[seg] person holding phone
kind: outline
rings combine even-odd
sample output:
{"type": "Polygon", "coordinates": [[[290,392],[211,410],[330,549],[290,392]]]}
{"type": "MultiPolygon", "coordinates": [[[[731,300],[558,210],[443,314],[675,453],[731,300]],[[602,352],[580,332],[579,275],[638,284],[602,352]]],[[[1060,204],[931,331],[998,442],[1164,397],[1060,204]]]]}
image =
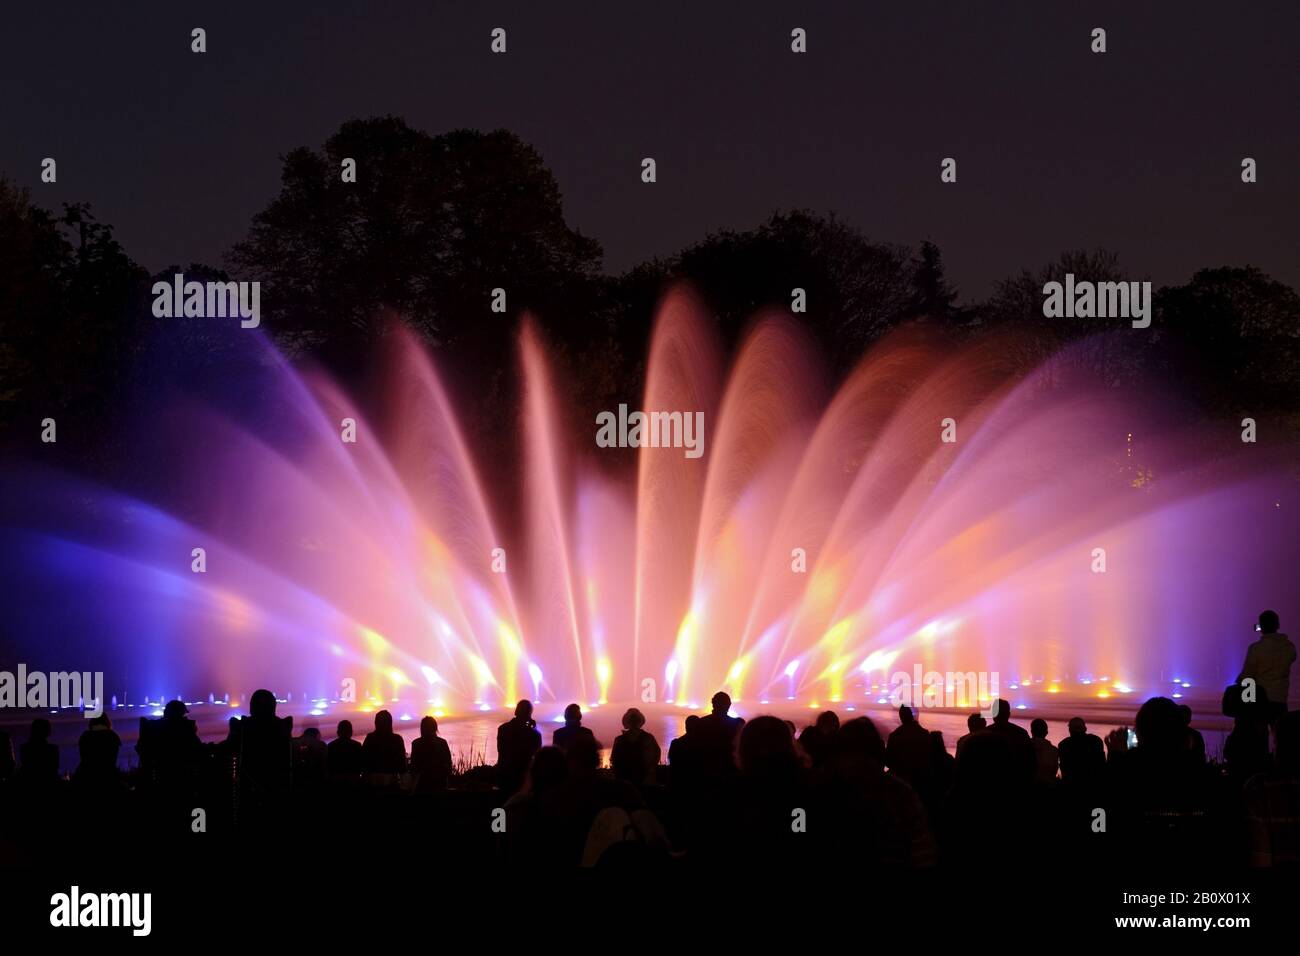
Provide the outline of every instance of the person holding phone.
{"type": "Polygon", "coordinates": [[[1297,656],[1295,647],[1287,635],[1279,632],[1280,620],[1276,611],[1266,610],[1260,613],[1255,630],[1260,634],[1260,638],[1249,646],[1241,672],[1237,679],[1238,684],[1250,677],[1266,696],[1266,711],[1270,724],[1287,712],[1290,683],[1290,670],[1297,656]]]}

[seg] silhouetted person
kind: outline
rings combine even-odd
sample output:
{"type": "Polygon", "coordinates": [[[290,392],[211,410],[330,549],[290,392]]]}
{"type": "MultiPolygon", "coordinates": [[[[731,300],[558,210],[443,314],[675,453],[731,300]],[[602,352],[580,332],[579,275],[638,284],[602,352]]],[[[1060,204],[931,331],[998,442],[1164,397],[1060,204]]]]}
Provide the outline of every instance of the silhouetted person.
{"type": "Polygon", "coordinates": [[[387,709],[376,712],[374,729],[367,735],[362,744],[362,756],[364,772],[368,775],[375,775],[376,782],[387,782],[385,778],[406,773],[406,752],[404,740],[393,729],[393,717],[387,709]]]}
{"type": "Polygon", "coordinates": [[[294,786],[302,788],[311,789],[324,783],[327,773],[328,751],[318,728],[313,726],[305,728],[302,734],[293,740],[293,762],[294,786]]]}
{"type": "Polygon", "coordinates": [[[953,783],[956,759],[952,754],[948,753],[942,732],[938,730],[929,731],[930,753],[929,764],[919,793],[932,816],[936,816],[953,783]]]}
{"type": "Polygon", "coordinates": [[[834,737],[840,726],[838,715],[833,711],[828,710],[818,715],[814,724],[805,728],[798,738],[799,745],[807,755],[813,767],[820,767],[825,761],[834,737]]]}
{"type": "Polygon", "coordinates": [[[787,724],[777,717],[763,715],[746,722],[741,731],[737,750],[739,772],[734,791],[722,821],[726,828],[717,851],[731,859],[737,859],[743,863],[763,861],[789,864],[811,849],[804,833],[791,830],[792,808],[807,806],[803,761],[787,724]]]}
{"type": "Polygon", "coordinates": [[[938,854],[925,811],[916,791],[899,777],[884,772],[886,746],[872,720],[863,716],[844,722],[833,739],[827,760],[811,795],[811,816],[826,823],[809,829],[806,835],[820,847],[822,858],[829,860],[852,859],[863,866],[913,868],[933,866],[938,854]]]}
{"type": "Polygon", "coordinates": [[[435,718],[426,715],[420,723],[420,737],[412,742],[410,763],[412,772],[417,775],[416,792],[424,794],[446,791],[452,771],[452,759],[447,741],[438,736],[438,726],[435,718]]]}
{"type": "Polygon", "coordinates": [[[1104,771],[1106,758],[1103,744],[1100,738],[1087,732],[1086,722],[1081,717],[1074,717],[1068,723],[1069,735],[1058,743],[1058,753],[1061,779],[1064,785],[1088,788],[1099,784],[1104,771]]]}
{"type": "Polygon", "coordinates": [[[496,776],[498,786],[505,794],[513,794],[523,785],[530,761],[543,743],[532,716],[533,706],[531,701],[525,699],[518,701],[513,719],[500,725],[497,732],[497,753],[496,776]]]}
{"type": "Polygon", "coordinates": [[[1186,729],[1185,746],[1199,762],[1205,762],[1206,756],[1204,737],[1200,732],[1191,726],[1193,714],[1190,706],[1183,704],[1178,706],[1186,729]]]}
{"type": "Polygon", "coordinates": [[[7,731],[0,730],[0,786],[2,786],[13,778],[17,766],[13,749],[11,737],[7,731]]]}
{"type": "Polygon", "coordinates": [[[1253,866],[1297,866],[1300,862],[1300,710],[1288,713],[1278,721],[1276,728],[1276,752],[1273,770],[1252,776],[1246,783],[1243,791],[1249,846],[1249,863],[1253,866]]]}
{"type": "Polygon", "coordinates": [[[1026,780],[1032,780],[1037,766],[1037,762],[1030,736],[1023,728],[1010,721],[1011,709],[1009,702],[1003,699],[998,699],[995,704],[992,724],[987,729],[987,733],[1007,743],[1011,749],[1016,770],[1025,775],[1026,780]]]}
{"type": "Polygon", "coordinates": [[[136,746],[141,768],[164,796],[178,799],[189,794],[193,790],[196,775],[201,767],[203,751],[194,720],[187,718],[188,708],[181,700],[172,700],[165,705],[163,716],[156,720],[141,718],[140,733],[136,746]]]}
{"type": "Polygon", "coordinates": [[[1197,761],[1185,746],[1186,729],[1177,705],[1167,698],[1157,697],[1145,701],[1135,718],[1137,745],[1129,749],[1122,729],[1108,736],[1110,755],[1108,766],[1114,811],[1108,818],[1108,831],[1118,836],[1118,846],[1143,862],[1158,860],[1162,865],[1205,864],[1207,852],[1222,852],[1223,842],[1215,812],[1214,780],[1206,765],[1197,761]]]}
{"type": "Polygon", "coordinates": [[[251,809],[269,801],[281,799],[288,790],[292,767],[292,717],[279,717],[276,713],[277,702],[273,693],[266,689],[257,689],[251,696],[249,702],[249,715],[240,719],[239,728],[240,749],[239,766],[241,805],[251,809]]]}
{"type": "Polygon", "coordinates": [[[1295,647],[1287,636],[1279,631],[1280,622],[1278,614],[1271,610],[1265,610],[1259,615],[1258,622],[1261,638],[1249,646],[1241,672],[1237,679],[1238,683],[1247,678],[1252,678],[1258,686],[1266,692],[1268,700],[1265,716],[1271,723],[1287,711],[1290,685],[1290,670],[1297,656],[1295,647]]]}
{"type": "Polygon", "coordinates": [[[644,730],[645,717],[637,708],[629,708],[622,717],[623,733],[616,738],[611,753],[611,766],[615,777],[639,788],[655,782],[655,776],[661,755],[660,747],[653,735],[644,730]]]}
{"type": "Polygon", "coordinates": [[[119,783],[118,759],[121,743],[120,737],[113,731],[109,717],[105,713],[89,721],[88,727],[79,738],[78,747],[80,761],[73,780],[79,785],[94,788],[111,787],[119,783]]]}
{"type": "Polygon", "coordinates": [[[728,775],[735,770],[735,749],[738,736],[745,722],[742,718],[729,716],[731,700],[728,694],[721,691],[712,696],[711,703],[711,713],[701,718],[697,726],[703,771],[707,776],[715,777],[728,775]]]}
{"type": "Polygon", "coordinates": [[[1035,830],[1031,797],[1036,762],[1029,734],[1009,721],[1010,704],[1002,699],[995,704],[994,721],[984,730],[969,736],[955,770],[954,781],[945,805],[942,823],[944,837],[941,843],[946,859],[959,860],[980,852],[991,833],[997,833],[1000,840],[1034,849],[1033,835],[1035,830]]]}
{"type": "Polygon", "coordinates": [[[698,715],[688,715],[684,722],[684,733],[670,742],[668,759],[670,771],[669,781],[672,788],[687,791],[700,783],[703,772],[703,756],[700,744],[699,726],[701,719],[698,715]]]}
{"type": "Polygon", "coordinates": [[[49,740],[53,727],[47,718],[35,718],[31,725],[28,740],[20,746],[18,777],[25,785],[35,787],[49,786],[57,782],[59,775],[59,749],[49,740]]]}
{"type": "Polygon", "coordinates": [[[960,759],[967,743],[973,735],[984,731],[987,726],[987,722],[983,715],[977,712],[969,715],[967,721],[968,733],[958,738],[956,745],[956,758],[960,759]]]}
{"type": "Polygon", "coordinates": [[[540,817],[540,801],[567,778],[568,766],[565,753],[554,746],[545,746],[536,751],[529,766],[523,786],[506,800],[504,806],[507,820],[506,837],[512,862],[533,863],[545,863],[547,844],[540,817]]]}
{"type": "Polygon", "coordinates": [[[931,744],[929,734],[920,724],[909,706],[901,705],[898,710],[900,725],[889,736],[885,752],[885,762],[892,773],[917,788],[924,783],[931,760],[931,744]]]}
{"type": "Polygon", "coordinates": [[[1030,734],[1036,763],[1034,782],[1039,785],[1051,785],[1056,781],[1058,768],[1058,749],[1047,740],[1048,728],[1047,722],[1041,718],[1036,718],[1031,721],[1030,734]]]}
{"type": "Polygon", "coordinates": [[[578,735],[570,742],[569,749],[564,752],[567,769],[566,779],[539,799],[540,818],[548,848],[548,856],[555,865],[572,865],[583,861],[590,831],[598,814],[606,808],[617,807],[629,814],[645,806],[636,789],[621,781],[604,778],[599,773],[599,745],[594,736],[578,735]]]}
{"type": "Polygon", "coordinates": [[[1251,703],[1244,703],[1238,708],[1233,728],[1224,740],[1223,755],[1230,780],[1239,786],[1256,774],[1268,771],[1272,765],[1269,750],[1269,716],[1272,711],[1266,699],[1251,703]]]}
{"type": "Polygon", "coordinates": [[[353,739],[353,726],[349,720],[340,720],[337,726],[337,737],[327,745],[327,764],[329,776],[336,781],[345,782],[357,780],[364,771],[364,763],[361,743],[353,739]]]}
{"type": "Polygon", "coordinates": [[[564,710],[564,725],[553,732],[553,745],[563,750],[567,750],[568,746],[576,739],[580,737],[593,737],[591,730],[581,725],[582,715],[580,706],[576,703],[570,703],[564,710]]]}

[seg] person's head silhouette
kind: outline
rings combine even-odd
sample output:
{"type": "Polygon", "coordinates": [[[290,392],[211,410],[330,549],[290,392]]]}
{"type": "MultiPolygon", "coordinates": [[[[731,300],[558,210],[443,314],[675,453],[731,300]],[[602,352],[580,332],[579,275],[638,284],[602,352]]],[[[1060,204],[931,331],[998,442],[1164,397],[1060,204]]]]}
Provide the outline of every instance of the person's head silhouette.
{"type": "Polygon", "coordinates": [[[701,719],[698,715],[692,714],[687,716],[684,722],[684,730],[685,734],[689,735],[698,728],[701,719]]]}
{"type": "Polygon", "coordinates": [[[338,721],[337,730],[337,737],[344,739],[350,739],[353,735],[353,727],[351,721],[346,719],[338,721]]]}
{"type": "Polygon", "coordinates": [[[375,713],[375,730],[377,733],[384,734],[392,733],[393,721],[391,713],[386,710],[381,710],[375,713]]]}
{"type": "Polygon", "coordinates": [[[729,712],[732,703],[731,699],[727,693],[720,691],[713,695],[711,699],[712,712],[717,715],[726,716],[729,712]]]}
{"type": "Polygon", "coordinates": [[[1177,705],[1167,697],[1155,697],[1146,701],[1139,709],[1135,719],[1135,729],[1140,747],[1145,753],[1163,755],[1177,752],[1182,749],[1186,736],[1186,728],[1177,705]]]}
{"type": "Polygon", "coordinates": [[[844,723],[833,739],[831,745],[833,753],[841,759],[867,761],[877,772],[884,762],[885,744],[873,722],[868,717],[858,717],[844,723]]]}
{"type": "Polygon", "coordinates": [[[983,715],[977,712],[969,715],[967,721],[968,732],[975,733],[983,729],[987,726],[987,722],[983,715]]]}
{"type": "Polygon", "coordinates": [[[276,712],[276,698],[271,691],[264,689],[257,689],[250,698],[250,714],[253,718],[274,717],[276,712]]]}
{"type": "Polygon", "coordinates": [[[184,702],[179,700],[173,700],[168,702],[164,708],[163,718],[170,720],[177,720],[183,717],[188,713],[188,709],[184,702]]]}
{"type": "Polygon", "coordinates": [[[624,714],[622,718],[622,726],[627,730],[640,730],[644,725],[646,720],[642,712],[635,708],[629,708],[624,714]]]}
{"type": "Polygon", "coordinates": [[[594,774],[600,765],[599,745],[593,736],[580,736],[568,746],[565,752],[569,773],[577,775],[587,775],[594,774]]]}
{"type": "Polygon", "coordinates": [[[1048,732],[1048,726],[1046,721],[1041,718],[1036,718],[1031,721],[1030,730],[1031,736],[1036,739],[1046,739],[1048,732]]]}
{"type": "Polygon", "coordinates": [[[1071,736],[1082,736],[1087,734],[1087,725],[1083,718],[1077,716],[1070,719],[1068,723],[1068,729],[1071,736]]]}
{"type": "Polygon", "coordinates": [[[47,741],[52,732],[52,726],[50,721],[45,718],[37,718],[32,721],[29,737],[32,741],[41,742],[47,741]]]}
{"type": "Polygon", "coordinates": [[[1272,610],[1266,610],[1260,613],[1258,620],[1260,633],[1267,635],[1274,634],[1278,632],[1280,625],[1280,619],[1278,613],[1272,610]]]}
{"type": "Polygon", "coordinates": [[[576,703],[571,703],[565,707],[564,714],[563,713],[565,724],[569,726],[576,726],[581,724],[582,714],[580,706],[576,703]]]}
{"type": "Polygon", "coordinates": [[[840,721],[837,714],[833,711],[828,710],[819,714],[815,722],[816,729],[823,734],[828,735],[835,733],[840,727],[840,721]]]}
{"type": "Polygon", "coordinates": [[[1010,714],[1010,707],[1009,702],[1004,699],[997,699],[994,710],[994,724],[1005,724],[1009,722],[1010,714]]]}
{"type": "Polygon", "coordinates": [[[307,726],[303,732],[303,736],[308,738],[317,739],[320,737],[320,730],[314,726],[307,726]]]}
{"type": "Polygon", "coordinates": [[[908,705],[900,705],[898,712],[900,723],[905,726],[912,724],[915,718],[914,713],[908,705]]]}
{"type": "Polygon", "coordinates": [[[516,718],[527,720],[532,719],[533,709],[533,705],[531,701],[526,699],[521,699],[517,704],[514,713],[516,718]]]}
{"type": "Polygon", "coordinates": [[[530,790],[535,794],[548,791],[564,781],[568,772],[568,767],[565,752],[556,747],[541,747],[534,756],[529,768],[528,777],[530,790]]]}
{"type": "Polygon", "coordinates": [[[422,718],[420,726],[420,736],[423,738],[430,738],[437,737],[438,731],[438,727],[436,719],[431,716],[426,716],[422,718]]]}

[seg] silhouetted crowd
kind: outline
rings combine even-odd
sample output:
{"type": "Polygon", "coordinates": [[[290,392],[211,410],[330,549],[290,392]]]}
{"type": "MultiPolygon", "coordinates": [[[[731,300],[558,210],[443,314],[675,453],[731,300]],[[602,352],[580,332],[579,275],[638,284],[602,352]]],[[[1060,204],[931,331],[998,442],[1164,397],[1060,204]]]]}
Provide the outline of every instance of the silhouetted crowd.
{"type": "Polygon", "coordinates": [[[497,763],[457,766],[433,716],[423,718],[409,754],[389,712],[380,710],[360,743],[346,719],[328,744],[310,725],[297,737],[270,690],[255,691],[246,717],[230,718],[226,739],[205,745],[183,701],[170,701],[159,719],[141,718],[135,771],[119,772],[120,740],[106,714],[92,719],[79,739],[76,772],[64,780],[49,720],[37,718],[15,758],[10,736],[0,731],[0,863],[51,854],[213,852],[226,836],[279,852],[328,857],[336,846],[369,847],[455,862],[498,860],[513,864],[655,865],[683,861],[709,866],[820,864],[839,861],[912,868],[1020,863],[1113,870],[1128,863],[1167,866],[1294,866],[1300,858],[1300,712],[1285,711],[1295,650],[1273,611],[1264,611],[1238,681],[1223,692],[1223,712],[1235,721],[1218,760],[1209,761],[1189,708],[1165,697],[1151,697],[1137,711],[1134,728],[1114,729],[1103,743],[1078,716],[1054,745],[1041,718],[1026,730],[1012,721],[1008,701],[997,700],[990,720],[973,713],[950,754],[940,731],[927,729],[908,706],[898,708],[899,725],[885,737],[871,718],[824,712],[805,728],[774,716],[735,718],[726,692],[714,694],[709,715],[691,715],[664,755],[639,709],[627,709],[604,768],[601,746],[572,703],[546,746],[526,699],[496,733],[497,763]]]}
{"type": "Polygon", "coordinates": [[[121,742],[106,715],[93,719],[79,740],[79,766],[65,782],[47,719],[36,719],[15,760],[8,736],[0,739],[0,796],[9,810],[2,846],[10,857],[59,830],[130,846],[143,838],[165,848],[208,832],[275,840],[287,848],[310,846],[325,834],[362,839],[394,838],[409,851],[454,858],[460,853],[521,864],[649,865],[684,860],[708,865],[820,863],[839,859],[912,868],[1000,859],[1107,867],[1124,860],[1227,865],[1295,865],[1300,849],[1300,712],[1282,713],[1262,702],[1238,706],[1221,762],[1209,762],[1188,708],[1161,696],[1145,701],[1135,719],[1136,746],[1124,727],[1101,740],[1076,716],[1066,737],[1052,744],[1044,720],[1032,720],[1029,731],[1012,722],[1008,702],[998,700],[991,722],[974,713],[951,755],[939,730],[928,730],[907,706],[887,738],[865,715],[846,720],[829,710],[804,729],[774,716],[737,719],[725,692],[714,695],[711,714],[687,717],[684,734],[671,741],[666,761],[640,710],[628,709],[603,769],[600,745],[574,704],[546,746],[526,699],[497,731],[497,764],[457,769],[433,717],[425,717],[409,752],[385,710],[360,742],[345,719],[327,744],[314,726],[294,738],[291,718],[277,716],[275,696],[262,689],[252,696],[249,716],[231,719],[226,740],[204,745],[182,701],[171,701],[160,718],[141,720],[138,771],[125,778],[117,768],[121,742]]]}

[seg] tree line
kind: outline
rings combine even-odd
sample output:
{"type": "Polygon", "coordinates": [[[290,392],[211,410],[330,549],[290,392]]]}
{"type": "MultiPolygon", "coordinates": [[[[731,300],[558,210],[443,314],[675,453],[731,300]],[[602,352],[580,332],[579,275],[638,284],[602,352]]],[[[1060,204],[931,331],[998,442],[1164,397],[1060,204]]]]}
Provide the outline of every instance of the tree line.
{"type": "MultiPolygon", "coordinates": [[[[834,216],[803,210],[778,211],[752,229],[716,231],[671,257],[652,259],[616,276],[603,272],[601,245],[567,225],[559,186],[538,152],[510,132],[458,130],[436,135],[413,129],[396,116],[346,121],[319,149],[300,147],[283,156],[281,189],[220,263],[169,267],[150,277],[84,203],[49,212],[0,175],[0,447],[23,448],[36,441],[40,420],[51,415],[105,433],[151,366],[145,357],[161,334],[177,339],[192,361],[221,363],[238,326],[156,319],[150,310],[150,284],[182,270],[188,278],[258,280],[262,286],[263,327],[289,357],[319,362],[345,381],[359,378],[395,319],[418,331],[462,393],[470,432],[517,404],[515,332],[525,311],[536,316],[553,351],[569,399],[582,415],[639,397],[654,306],[671,283],[686,279],[698,290],[725,344],[735,345],[756,313],[768,306],[790,310],[793,289],[803,289],[807,306],[800,318],[839,374],[891,329],[910,322],[931,324],[953,338],[999,334],[1014,365],[1027,371],[1068,346],[1104,383],[1120,388],[1157,379],[1185,382],[1202,415],[1268,418],[1294,443],[1300,434],[1300,295],[1250,265],[1207,267],[1182,284],[1156,290],[1152,328],[1123,336],[1127,319],[1044,319],[1042,285],[1069,272],[1097,281],[1138,280],[1107,250],[1070,250],[1048,263],[1004,277],[986,300],[964,303],[946,276],[941,250],[928,240],[912,245],[878,241],[834,216]],[[489,308],[494,287],[508,291],[504,314],[489,308]],[[345,158],[361,172],[349,183],[339,175],[345,158]]],[[[95,455],[112,459],[112,441],[96,446],[95,455]]]]}

